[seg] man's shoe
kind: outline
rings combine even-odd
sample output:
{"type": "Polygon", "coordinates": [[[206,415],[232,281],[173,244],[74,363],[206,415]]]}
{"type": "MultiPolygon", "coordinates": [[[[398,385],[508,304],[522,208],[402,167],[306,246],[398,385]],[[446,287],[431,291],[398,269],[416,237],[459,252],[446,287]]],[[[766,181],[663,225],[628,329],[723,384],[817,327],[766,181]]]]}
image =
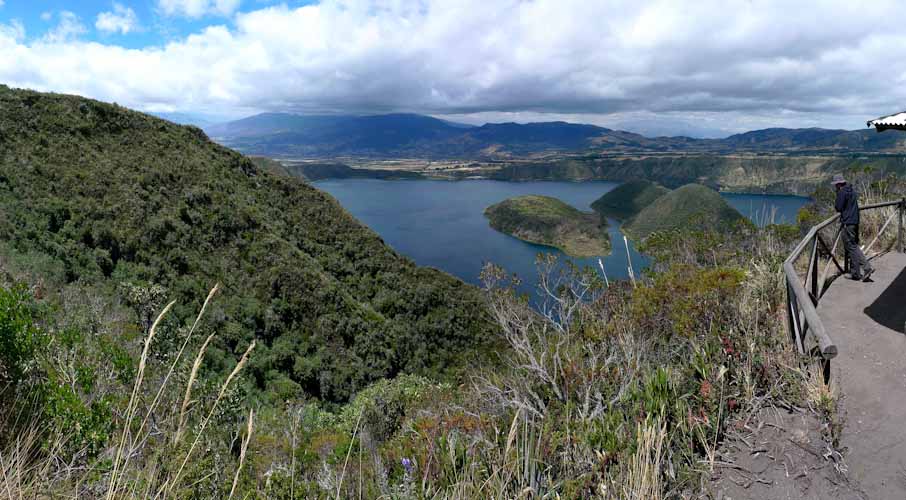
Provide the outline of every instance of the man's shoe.
{"type": "Polygon", "coordinates": [[[870,277],[874,272],[876,270],[872,269],[870,269],[866,271],[863,278],[862,279],[863,282],[868,282],[870,278],[870,277]]]}
{"type": "Polygon", "coordinates": [[[849,279],[853,280],[854,281],[860,281],[864,278],[863,277],[862,275],[853,275],[851,274],[849,279]]]}

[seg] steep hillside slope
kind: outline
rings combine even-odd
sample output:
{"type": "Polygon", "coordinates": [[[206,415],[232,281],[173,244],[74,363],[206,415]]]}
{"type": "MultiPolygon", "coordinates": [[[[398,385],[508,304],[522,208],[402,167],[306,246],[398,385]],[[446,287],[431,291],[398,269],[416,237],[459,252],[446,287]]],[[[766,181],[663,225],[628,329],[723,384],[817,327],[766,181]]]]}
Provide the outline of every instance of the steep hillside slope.
{"type": "Polygon", "coordinates": [[[635,216],[628,224],[623,226],[624,230],[636,238],[643,239],[657,231],[691,229],[719,230],[733,224],[747,222],[747,219],[731,206],[714,190],[697,184],[688,184],[660,197],[635,216]]]}
{"type": "Polygon", "coordinates": [[[638,180],[624,183],[605,194],[592,203],[592,208],[603,216],[625,220],[634,216],[661,196],[669,192],[669,190],[659,185],[643,180],[638,180]]]}
{"type": "Polygon", "coordinates": [[[0,249],[28,257],[50,283],[81,281],[111,290],[123,282],[161,284],[178,303],[175,313],[184,318],[197,312],[201,300],[215,281],[226,285],[216,316],[221,364],[233,363],[231,351],[257,337],[260,347],[249,365],[257,387],[281,397],[304,394],[340,402],[370,381],[403,371],[435,373],[446,369],[466,351],[477,348],[490,337],[479,291],[442,272],[418,267],[389,248],[378,236],[351,217],[334,199],[299,180],[258,166],[244,156],[211,142],[200,129],[178,125],[112,105],[77,97],[0,88],[0,249]]]}

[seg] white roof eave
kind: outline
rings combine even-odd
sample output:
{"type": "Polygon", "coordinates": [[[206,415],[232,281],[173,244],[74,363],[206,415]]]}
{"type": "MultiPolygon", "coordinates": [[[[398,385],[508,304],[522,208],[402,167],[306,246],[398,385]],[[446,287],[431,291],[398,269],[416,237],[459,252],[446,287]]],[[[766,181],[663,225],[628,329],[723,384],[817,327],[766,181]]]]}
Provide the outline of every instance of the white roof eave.
{"type": "Polygon", "coordinates": [[[876,127],[879,131],[887,129],[897,129],[906,130],[906,111],[882,117],[867,122],[867,126],[871,127],[872,126],[876,127]]]}

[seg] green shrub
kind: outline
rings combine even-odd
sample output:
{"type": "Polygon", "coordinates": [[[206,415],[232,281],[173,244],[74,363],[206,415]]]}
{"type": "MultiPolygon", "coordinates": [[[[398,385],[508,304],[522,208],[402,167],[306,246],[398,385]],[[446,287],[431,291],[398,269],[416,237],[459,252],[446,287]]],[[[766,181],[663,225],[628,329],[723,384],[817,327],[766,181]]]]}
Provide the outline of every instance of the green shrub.
{"type": "Polygon", "coordinates": [[[47,344],[47,337],[35,324],[35,317],[38,307],[24,285],[17,285],[10,288],[0,287],[0,364],[0,376],[15,385],[35,371],[37,364],[37,352],[47,344]]]}
{"type": "Polygon", "coordinates": [[[350,404],[346,405],[339,416],[339,428],[352,431],[357,423],[367,429],[376,440],[383,441],[392,435],[398,428],[402,419],[413,403],[425,397],[427,393],[440,387],[426,378],[413,375],[403,375],[392,380],[388,379],[379,381],[359,392],[350,404]]]}
{"type": "Polygon", "coordinates": [[[86,404],[72,388],[57,381],[47,381],[39,388],[40,402],[44,419],[51,427],[51,431],[65,438],[63,452],[67,456],[84,451],[91,458],[102,450],[113,432],[112,405],[108,398],[102,398],[86,404]]]}
{"type": "Polygon", "coordinates": [[[637,288],[633,294],[632,307],[634,317],[644,330],[666,333],[689,337],[712,332],[712,328],[726,323],[735,311],[733,298],[746,277],[745,271],[739,268],[725,267],[702,269],[686,265],[674,265],[666,272],[655,275],[653,281],[637,288]]]}
{"type": "Polygon", "coordinates": [[[68,379],[58,368],[61,350],[81,348],[86,340],[78,329],[62,329],[54,337],[38,324],[48,315],[48,309],[37,302],[23,285],[16,285],[10,288],[0,287],[0,360],[3,370],[2,374],[11,384],[6,390],[16,392],[16,397],[27,403],[17,408],[7,408],[7,411],[23,411],[42,422],[47,443],[59,437],[64,444],[63,451],[67,456],[82,452],[93,457],[106,443],[112,429],[111,399],[107,397],[82,398],[95,392],[98,364],[111,360],[114,367],[132,362],[117,347],[107,350],[113,356],[90,359],[77,357],[71,365],[72,371],[68,379]]]}

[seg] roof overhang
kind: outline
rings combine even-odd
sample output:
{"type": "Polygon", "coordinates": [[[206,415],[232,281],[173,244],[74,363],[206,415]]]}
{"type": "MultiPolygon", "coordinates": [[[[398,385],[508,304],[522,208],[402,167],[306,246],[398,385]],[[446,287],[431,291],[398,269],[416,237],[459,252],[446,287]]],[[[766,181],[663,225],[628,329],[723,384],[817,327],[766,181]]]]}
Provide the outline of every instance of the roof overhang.
{"type": "Polygon", "coordinates": [[[867,126],[870,127],[874,126],[878,132],[890,129],[906,131],[906,111],[882,117],[867,122],[867,126]]]}

